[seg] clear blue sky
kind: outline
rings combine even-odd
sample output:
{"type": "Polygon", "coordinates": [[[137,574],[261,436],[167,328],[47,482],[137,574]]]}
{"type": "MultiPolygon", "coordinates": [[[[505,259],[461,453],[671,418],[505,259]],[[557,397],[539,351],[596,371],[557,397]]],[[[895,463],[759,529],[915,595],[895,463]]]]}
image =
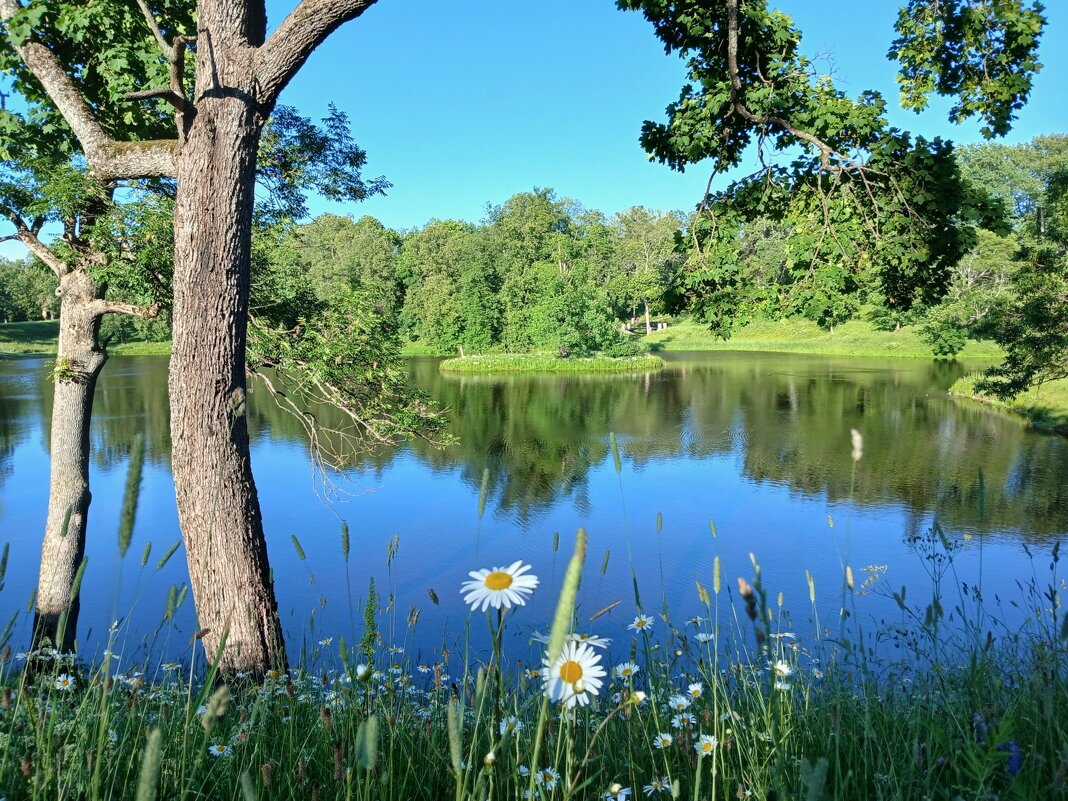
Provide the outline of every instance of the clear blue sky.
{"type": "MultiPolygon", "coordinates": [[[[678,95],[684,77],[681,60],[667,55],[640,14],[617,11],[612,0],[380,0],[363,17],[341,28],[318,50],[284,93],[282,101],[318,118],[331,100],[349,114],[356,139],[368,152],[367,175],[384,175],[395,185],[388,195],[352,205],[314,204],[312,211],[374,215],[393,228],[417,227],[433,217],[480,220],[487,202],[500,203],[515,192],[543,186],[609,213],[638,204],[661,209],[690,209],[699,199],[709,176],[701,166],[680,174],[647,159],[637,142],[643,119],[663,119],[663,108],[678,95]]],[[[952,126],[944,116],[949,104],[936,100],[924,115],[903,111],[897,106],[896,65],[886,59],[899,0],[781,0],[776,5],[791,15],[804,34],[803,46],[810,55],[829,54],[839,83],[851,96],[872,87],[887,97],[893,123],[928,136],[940,135],[961,143],[981,141],[977,125],[952,126]]],[[[1043,71],[1007,142],[1027,141],[1036,134],[1068,131],[1063,88],[1068,71],[1068,1],[1047,2],[1048,25],[1042,44],[1043,71]]],[[[268,0],[271,25],[277,25],[296,0],[268,0]]]]}

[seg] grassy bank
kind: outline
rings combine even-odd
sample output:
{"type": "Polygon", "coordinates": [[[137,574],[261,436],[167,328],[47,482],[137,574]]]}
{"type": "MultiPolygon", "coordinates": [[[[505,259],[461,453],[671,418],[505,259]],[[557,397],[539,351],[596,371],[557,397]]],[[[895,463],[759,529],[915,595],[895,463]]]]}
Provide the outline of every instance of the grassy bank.
{"type": "MultiPolygon", "coordinates": [[[[301,667],[260,678],[234,676],[217,685],[211,672],[150,658],[85,665],[47,650],[37,654],[38,672],[21,671],[24,655],[5,654],[0,666],[0,791],[8,798],[74,798],[351,799],[373,801],[520,799],[780,799],[1063,798],[1068,770],[1068,691],[1061,609],[1048,610],[1043,588],[1059,586],[1057,549],[1036,548],[1029,614],[1022,624],[1008,624],[1002,610],[984,617],[976,612],[979,593],[942,580],[961,546],[936,529],[916,544],[917,557],[932,564],[932,586],[900,591],[882,586],[876,573],[854,588],[851,572],[830,592],[843,598],[843,621],[826,621],[833,636],[820,634],[815,587],[794,607],[797,618],[815,616],[814,634],[803,637],[790,630],[791,601],[762,583],[758,564],[747,578],[721,580],[717,557],[712,574],[694,589],[696,615],[683,619],[666,609],[646,616],[628,600],[624,612],[572,615],[562,593],[562,628],[575,631],[552,671],[542,670],[538,644],[531,662],[465,659],[441,650],[418,666],[405,654],[421,615],[372,606],[358,648],[340,638],[307,632],[301,667]],[[900,600],[901,618],[867,634],[857,614],[857,597],[875,592],[900,600]],[[557,676],[584,676],[582,686],[550,699],[545,693],[557,676]],[[955,609],[952,625],[940,617],[943,606],[955,609]]],[[[490,626],[509,627],[509,615],[490,611],[490,626]]],[[[485,626],[484,613],[471,612],[471,626],[485,626]]],[[[430,606],[421,625],[439,625],[430,606]]]]}
{"type": "MultiPolygon", "coordinates": [[[[811,321],[800,319],[753,323],[738,329],[727,341],[716,337],[703,324],[683,319],[664,330],[646,335],[641,341],[654,351],[719,350],[778,352],[872,357],[876,356],[934,358],[930,347],[922,341],[913,328],[907,327],[895,332],[877,330],[870,322],[855,320],[835,327],[833,332],[824,330],[811,321]]],[[[1003,354],[994,343],[969,341],[959,358],[1000,358],[1003,354]]]]}
{"type": "Polygon", "coordinates": [[[971,399],[1022,417],[1036,428],[1068,435],[1068,380],[1060,380],[1029,390],[1010,401],[1002,401],[977,392],[975,385],[979,374],[970,374],[959,379],[950,387],[949,392],[953,396],[971,399]]]}
{"type": "Polygon", "coordinates": [[[663,369],[664,361],[658,357],[646,354],[628,357],[609,357],[603,356],[562,358],[554,353],[534,353],[530,354],[490,354],[448,359],[440,363],[441,371],[470,373],[519,372],[635,372],[663,369]]]}
{"type": "MultiPolygon", "coordinates": [[[[56,353],[58,333],[58,320],[0,324],[0,353],[5,354],[40,355],[52,355],[56,353]]],[[[110,355],[170,355],[170,341],[152,342],[141,341],[119,342],[113,341],[107,346],[110,355]]]]}

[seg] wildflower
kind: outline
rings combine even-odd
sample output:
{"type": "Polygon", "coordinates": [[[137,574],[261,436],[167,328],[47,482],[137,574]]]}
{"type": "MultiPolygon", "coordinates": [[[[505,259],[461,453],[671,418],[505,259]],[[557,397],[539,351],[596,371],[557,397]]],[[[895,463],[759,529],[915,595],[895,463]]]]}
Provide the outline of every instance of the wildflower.
{"type": "Polygon", "coordinates": [[[696,640],[701,643],[707,643],[714,640],[714,635],[705,632],[701,632],[694,635],[696,640]]]}
{"type": "Polygon", "coordinates": [[[517,769],[518,773],[521,777],[527,777],[530,773],[529,769],[526,765],[520,764],[517,769]]]}
{"type": "Polygon", "coordinates": [[[392,655],[404,653],[404,647],[400,646],[393,645],[388,648],[388,653],[392,655]]]}
{"type": "Polygon", "coordinates": [[[671,720],[673,728],[681,730],[685,727],[693,727],[696,723],[696,718],[692,713],[684,712],[675,715],[671,720]]]}
{"type": "Polygon", "coordinates": [[[626,662],[615,666],[615,673],[618,678],[626,680],[632,679],[640,670],[639,666],[633,662],[626,662]]]}
{"type": "Polygon", "coordinates": [[[552,792],[555,788],[560,775],[552,767],[545,767],[537,772],[536,777],[536,781],[548,791],[552,792]]]}
{"type": "Polygon", "coordinates": [[[333,637],[328,637],[318,641],[318,645],[321,647],[327,647],[331,645],[333,641],[333,637]]]}
{"type": "Polygon", "coordinates": [[[798,642],[799,638],[797,634],[793,632],[782,632],[773,634],[770,636],[774,639],[782,640],[789,643],[794,643],[798,642]]]}
{"type": "Polygon", "coordinates": [[[646,693],[640,690],[634,690],[629,697],[630,702],[636,705],[642,704],[647,698],[646,693]]]}
{"type": "Polygon", "coordinates": [[[814,668],[812,671],[812,677],[818,681],[822,679],[824,674],[819,668],[814,668]]]}
{"type": "Polygon", "coordinates": [[[689,625],[700,626],[706,620],[700,616],[696,616],[688,619],[686,622],[689,625]]]}
{"type": "Polygon", "coordinates": [[[606,674],[600,663],[601,657],[586,644],[570,642],[565,644],[561,653],[551,667],[546,656],[541,673],[541,677],[545,684],[545,691],[551,701],[560,701],[568,708],[588,704],[591,695],[597,695],[606,674]]]}
{"type": "Polygon", "coordinates": [[[774,689],[782,691],[788,691],[792,686],[792,684],[782,679],[776,679],[774,685],[774,689]]]}
{"type": "Polygon", "coordinates": [[[652,617],[643,614],[639,614],[634,619],[633,623],[627,626],[628,629],[637,632],[641,632],[651,630],[654,621],[652,617]]]}
{"type": "Polygon", "coordinates": [[[431,668],[425,664],[420,664],[417,668],[418,671],[423,674],[427,674],[431,672],[431,668]]]}
{"type": "Polygon", "coordinates": [[[689,683],[687,691],[691,698],[701,698],[703,691],[703,684],[699,682],[695,683],[689,683]]]}
{"type": "Polygon", "coordinates": [[[654,746],[659,749],[662,749],[670,746],[673,742],[673,737],[670,733],[664,732],[658,732],[654,739],[654,746]]]}
{"type": "Polygon", "coordinates": [[[503,737],[507,732],[512,731],[517,735],[525,728],[525,724],[514,715],[511,715],[500,721],[500,733],[503,737]]]}
{"type": "Polygon", "coordinates": [[[75,679],[67,673],[63,673],[58,676],[55,681],[55,688],[64,691],[71,691],[74,687],[75,683],[75,679]]]}
{"type": "Polygon", "coordinates": [[[1007,765],[1007,770],[1011,776],[1015,776],[1019,773],[1022,762],[1023,755],[1015,741],[1009,741],[998,746],[997,750],[1003,752],[1008,752],[1009,755],[1007,765]]]}
{"type": "Polygon", "coordinates": [[[689,708],[691,704],[691,699],[686,695],[671,695],[668,700],[668,705],[671,710],[677,712],[682,712],[689,708]]]}
{"type": "Polygon", "coordinates": [[[717,738],[712,735],[702,735],[695,744],[695,749],[699,756],[703,757],[712,753],[718,744],[717,738]]]}
{"type": "Polygon", "coordinates": [[[488,767],[492,767],[496,760],[495,751],[491,750],[484,755],[483,764],[488,767]]]}
{"type": "Polygon", "coordinates": [[[773,665],[772,669],[776,676],[780,678],[785,679],[793,673],[793,668],[784,661],[782,660],[777,660],[773,665]]]}
{"type": "Polygon", "coordinates": [[[613,692],[610,697],[612,703],[617,704],[622,703],[622,694],[619,692],[613,692]]]}
{"type": "Polygon", "coordinates": [[[670,780],[666,777],[653,778],[650,783],[643,788],[646,796],[651,796],[656,793],[665,792],[670,789],[670,780]]]}
{"type": "Polygon", "coordinates": [[[208,746],[208,753],[214,757],[224,757],[229,756],[232,752],[232,747],[228,745],[214,744],[208,746]]]}
{"type": "Polygon", "coordinates": [[[619,801],[625,801],[631,795],[631,789],[622,787],[622,785],[617,782],[610,785],[604,796],[605,799],[619,799],[619,801]]]}
{"type": "Polygon", "coordinates": [[[573,641],[583,643],[599,648],[607,648],[612,639],[599,636],[587,634],[582,634],[572,633],[569,638],[573,641]]]}
{"type": "Polygon", "coordinates": [[[266,679],[272,681],[279,680],[282,675],[280,671],[276,669],[272,669],[267,671],[265,675],[266,679]]]}
{"type": "Polygon", "coordinates": [[[464,594],[464,602],[470,604],[473,612],[481,605],[482,612],[491,607],[498,609],[511,607],[513,603],[517,605],[524,605],[526,599],[538,585],[538,578],[533,575],[523,575],[532,568],[518,560],[506,568],[495,566],[492,570],[484,569],[468,573],[472,580],[464,582],[460,591],[464,594]]]}
{"type": "Polygon", "coordinates": [[[166,671],[178,671],[181,667],[180,663],[176,662],[167,662],[162,665],[162,669],[166,671]]]}

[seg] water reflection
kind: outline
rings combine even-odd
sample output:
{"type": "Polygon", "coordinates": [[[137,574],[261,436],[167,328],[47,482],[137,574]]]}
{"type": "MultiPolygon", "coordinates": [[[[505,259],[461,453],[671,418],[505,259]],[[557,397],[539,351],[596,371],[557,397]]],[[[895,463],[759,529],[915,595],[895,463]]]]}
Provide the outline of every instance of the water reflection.
{"type": "MultiPolygon", "coordinates": [[[[620,599],[618,587],[629,585],[629,566],[620,558],[627,530],[633,535],[633,563],[645,587],[667,577],[706,573],[712,557],[706,533],[710,516],[736,539],[717,541],[727,571],[747,572],[749,551],[770,555],[806,598],[800,563],[826,587],[840,581],[841,563],[898,565],[909,557],[905,539],[925,529],[936,514],[953,535],[994,534],[1008,560],[1021,539],[1044,540],[1068,531],[1068,440],[1036,434],[1009,418],[948,398],[944,391],[966,367],[955,363],[892,362],[754,354],[669,354],[667,370],[642,376],[450,376],[439,373],[435,359],[412,359],[412,380],[441,403],[456,443],[442,449],[420,442],[348,457],[345,474],[363,491],[348,504],[325,506],[312,486],[303,429],[263,392],[252,392],[248,411],[255,463],[283,615],[291,631],[302,631],[311,617],[339,632],[348,629],[346,610],[331,611],[322,601],[345,592],[347,578],[338,560],[338,516],[353,522],[354,551],[367,556],[354,573],[358,595],[368,572],[382,572],[386,542],[399,532],[408,559],[377,578],[393,588],[399,609],[426,602],[428,587],[437,588],[444,616],[464,614],[450,590],[472,567],[526,558],[546,577],[556,570],[550,535],[583,525],[591,529],[591,562],[612,550],[614,559],[585,602],[592,606],[620,599]],[[864,432],[864,458],[857,464],[850,460],[849,428],[864,432]],[[617,434],[624,470],[617,477],[608,444],[609,432],[617,434]],[[485,519],[474,519],[482,476],[489,477],[485,519]],[[290,535],[299,533],[309,554],[306,564],[291,554],[290,535]],[[850,524],[829,531],[827,515],[850,517],[850,524]],[[658,511],[667,519],[663,538],[651,527],[658,511]],[[980,470],[985,478],[985,496],[980,504],[980,470]]],[[[141,606],[156,616],[169,584],[185,583],[181,552],[149,586],[115,589],[114,541],[129,446],[137,432],[145,431],[148,463],[133,554],[152,541],[159,552],[178,537],[169,467],[166,360],[152,356],[111,359],[97,388],[92,435],[93,487],[85,619],[100,622],[148,592],[141,606]]],[[[22,604],[33,583],[47,493],[47,434],[51,400],[50,377],[45,360],[0,360],[0,540],[16,540],[3,611],[22,604]]],[[[664,595],[692,593],[689,580],[664,595]]],[[[140,632],[154,629],[158,616],[138,625],[140,632]]]]}

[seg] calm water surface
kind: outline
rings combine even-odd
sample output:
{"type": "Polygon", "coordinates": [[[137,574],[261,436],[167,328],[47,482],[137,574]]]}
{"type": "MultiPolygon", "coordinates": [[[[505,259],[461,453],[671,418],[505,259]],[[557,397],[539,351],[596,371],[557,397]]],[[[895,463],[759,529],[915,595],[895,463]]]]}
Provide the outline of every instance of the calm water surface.
{"type": "MultiPolygon", "coordinates": [[[[798,631],[812,627],[806,571],[814,577],[821,621],[838,620],[846,564],[862,583],[866,566],[878,566],[881,581],[857,602],[860,613],[878,618],[897,609],[884,593],[908,584],[910,601],[930,598],[925,564],[908,542],[938,519],[962,550],[956,561],[957,581],[982,582],[985,596],[1009,601],[1036,569],[1045,570],[1049,547],[1068,530],[1068,441],[1027,431],[1016,421],[946,397],[945,390],[965,368],[957,364],[724,353],[671,355],[662,373],[632,376],[447,377],[432,358],[411,361],[412,379],[445,407],[456,444],[440,450],[420,443],[348,460],[346,469],[325,476],[313,470],[301,429],[262,393],[253,393],[249,409],[254,462],[282,616],[294,654],[324,637],[359,639],[360,602],[372,574],[382,594],[392,594],[396,625],[384,638],[429,661],[435,648],[463,640],[469,619],[476,649],[487,641],[481,616],[469,617],[457,591],[468,570],[522,560],[532,563],[543,584],[509,626],[516,647],[547,626],[576,528],[587,528],[591,545],[580,600],[582,617],[618,601],[623,603],[588,627],[624,643],[636,608],[630,573],[635,572],[646,611],[660,611],[666,602],[678,624],[701,611],[694,581],[711,586],[713,557],[721,557],[725,585],[753,574],[750,553],[760,561],[772,599],[780,590],[798,631]],[[340,543],[341,520],[349,523],[353,545],[347,574],[340,543]],[[864,456],[856,465],[850,457],[850,428],[864,433],[864,456]],[[617,475],[609,444],[611,431],[618,437],[622,470],[617,475]],[[485,476],[488,498],[480,521],[477,500],[485,476]],[[422,611],[414,632],[405,620],[414,605],[422,611]],[[298,558],[291,536],[298,535],[308,558],[298,558]]],[[[153,566],[179,535],[169,465],[165,358],[131,357],[111,359],[98,386],[92,432],[92,501],[79,637],[89,654],[99,648],[110,620],[121,619],[126,660],[150,646],[160,656],[182,657],[195,627],[191,600],[180,609],[173,626],[159,627],[169,590],[188,582],[182,549],[161,572],[153,566]],[[147,437],[147,457],[133,544],[120,563],[116,540],[130,442],[142,430],[147,437]],[[151,541],[149,568],[140,569],[141,554],[151,541]]],[[[25,645],[31,619],[23,613],[35,586],[47,500],[50,381],[44,359],[0,360],[0,541],[12,544],[0,602],[0,624],[15,616],[14,643],[25,645]]]]}

